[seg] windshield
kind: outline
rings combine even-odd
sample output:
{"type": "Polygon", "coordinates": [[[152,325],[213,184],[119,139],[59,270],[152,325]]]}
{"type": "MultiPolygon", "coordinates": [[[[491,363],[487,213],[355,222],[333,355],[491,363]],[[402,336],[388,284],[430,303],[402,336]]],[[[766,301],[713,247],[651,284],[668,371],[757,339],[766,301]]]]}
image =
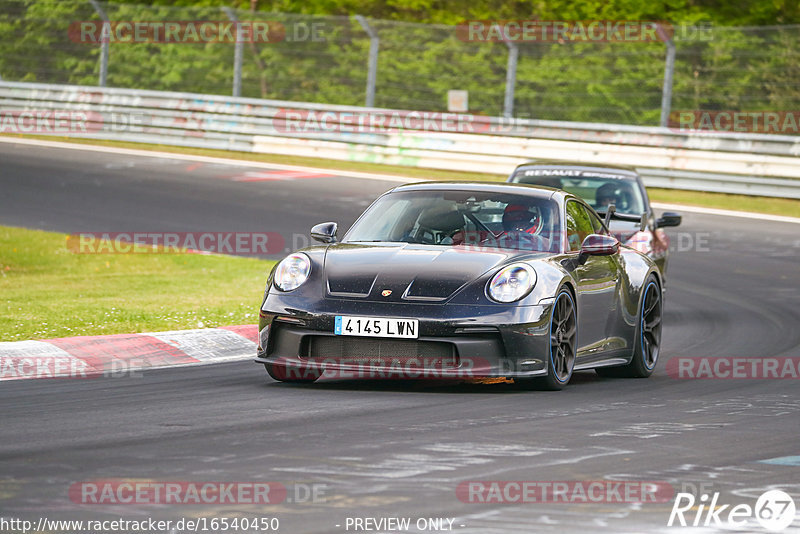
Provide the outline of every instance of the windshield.
{"type": "Polygon", "coordinates": [[[468,245],[495,248],[557,252],[560,223],[557,203],[549,199],[514,194],[454,191],[409,191],[386,194],[373,203],[349,231],[344,242],[401,242],[448,246],[468,245]]]}
{"type": "Polygon", "coordinates": [[[541,185],[565,190],[582,198],[598,212],[605,212],[608,205],[614,203],[618,213],[636,215],[640,215],[645,211],[641,190],[637,181],[633,176],[614,173],[564,168],[560,169],[535,168],[517,171],[512,178],[512,182],[541,185]]]}

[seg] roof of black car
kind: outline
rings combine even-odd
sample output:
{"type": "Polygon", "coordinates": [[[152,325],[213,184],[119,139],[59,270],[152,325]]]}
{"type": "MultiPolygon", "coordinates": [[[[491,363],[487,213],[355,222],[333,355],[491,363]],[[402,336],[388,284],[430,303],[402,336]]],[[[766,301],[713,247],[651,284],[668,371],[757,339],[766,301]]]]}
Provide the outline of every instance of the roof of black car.
{"type": "Polygon", "coordinates": [[[395,188],[391,191],[453,190],[498,193],[505,193],[514,192],[534,196],[552,198],[571,198],[576,196],[565,191],[549,187],[533,184],[526,184],[503,182],[455,181],[429,181],[402,185],[395,188]]]}

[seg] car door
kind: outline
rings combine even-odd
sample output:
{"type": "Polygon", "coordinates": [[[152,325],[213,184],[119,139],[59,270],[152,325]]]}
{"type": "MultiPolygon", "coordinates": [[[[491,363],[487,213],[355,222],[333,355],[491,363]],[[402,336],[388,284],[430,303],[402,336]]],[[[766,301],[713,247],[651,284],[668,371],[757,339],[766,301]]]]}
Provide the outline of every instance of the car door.
{"type": "MultiPolygon", "coordinates": [[[[585,361],[591,360],[595,356],[599,356],[613,342],[609,339],[611,319],[616,310],[619,278],[619,264],[615,255],[610,256],[587,256],[584,263],[575,262],[574,275],[576,279],[578,295],[577,301],[579,326],[578,331],[578,358],[585,361]]],[[[570,252],[578,256],[581,245],[586,236],[593,233],[606,233],[605,229],[593,211],[577,200],[568,200],[566,207],[566,216],[567,238],[570,252]]]]}

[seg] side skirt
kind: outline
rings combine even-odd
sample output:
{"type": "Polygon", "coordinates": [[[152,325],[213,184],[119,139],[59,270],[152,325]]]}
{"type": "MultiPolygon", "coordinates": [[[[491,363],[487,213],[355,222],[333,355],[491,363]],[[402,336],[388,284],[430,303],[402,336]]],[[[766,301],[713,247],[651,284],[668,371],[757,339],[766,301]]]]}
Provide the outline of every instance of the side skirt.
{"type": "Polygon", "coordinates": [[[575,371],[592,369],[602,367],[616,366],[625,365],[629,363],[629,359],[623,358],[612,358],[593,362],[588,362],[580,364],[581,365],[576,364],[574,368],[575,371]]]}

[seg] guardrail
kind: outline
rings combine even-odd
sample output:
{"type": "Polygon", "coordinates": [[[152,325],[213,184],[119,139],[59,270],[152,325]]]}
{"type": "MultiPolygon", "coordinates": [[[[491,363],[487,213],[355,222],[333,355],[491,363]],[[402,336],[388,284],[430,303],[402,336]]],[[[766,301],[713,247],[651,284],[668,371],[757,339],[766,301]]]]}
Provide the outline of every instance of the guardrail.
{"type": "Polygon", "coordinates": [[[573,160],[582,163],[631,165],[639,169],[647,186],[791,198],[800,198],[800,137],[741,133],[690,133],[655,127],[510,119],[462,114],[430,113],[194,94],[127,89],[0,82],[0,132],[69,134],[78,137],[316,157],[352,161],[364,161],[435,169],[506,174],[518,163],[540,158],[573,160]],[[356,125],[359,120],[367,120],[363,127],[356,125]]]}

